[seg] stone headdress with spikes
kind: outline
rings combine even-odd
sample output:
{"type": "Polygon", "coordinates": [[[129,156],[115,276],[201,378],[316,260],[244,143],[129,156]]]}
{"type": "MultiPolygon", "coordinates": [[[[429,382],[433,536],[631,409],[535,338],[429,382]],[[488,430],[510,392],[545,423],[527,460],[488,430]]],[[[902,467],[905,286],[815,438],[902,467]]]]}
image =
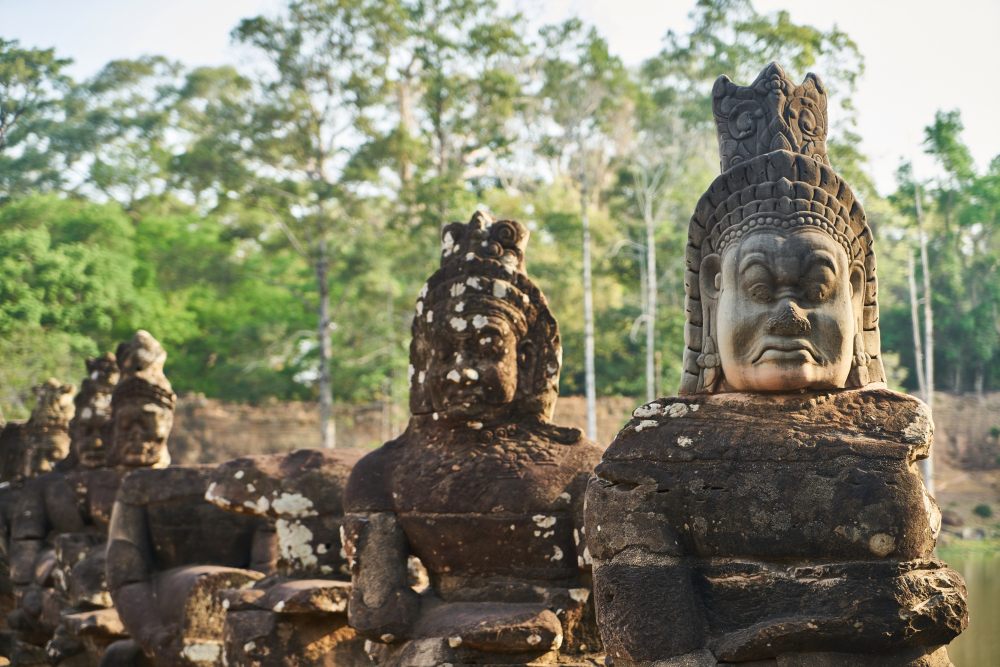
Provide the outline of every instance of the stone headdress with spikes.
{"type": "Polygon", "coordinates": [[[115,355],[122,377],[114,389],[112,403],[113,408],[125,402],[143,402],[152,403],[169,410],[174,410],[176,398],[169,381],[162,371],[167,356],[163,347],[154,337],[144,330],[138,330],[131,340],[119,344],[115,355]]]}
{"type": "Polygon", "coordinates": [[[718,391],[720,362],[713,338],[713,313],[702,303],[700,281],[703,258],[724,252],[727,246],[757,228],[772,226],[786,229],[807,225],[827,233],[845,250],[848,260],[864,265],[866,283],[860,329],[855,336],[854,364],[848,383],[858,387],[885,380],[880,357],[876,267],[873,239],[863,208],[845,181],[832,170],[825,150],[828,124],[826,92],[819,78],[810,73],[798,87],[777,63],[771,63],[749,87],[739,86],[722,75],[713,88],[713,109],[719,141],[722,173],[700,199],[689,225],[685,278],[686,306],[685,346],[680,394],[718,391]]]}
{"type": "Polygon", "coordinates": [[[449,328],[479,327],[489,314],[499,316],[510,324],[520,343],[532,344],[534,363],[529,377],[519,376],[515,401],[518,412],[542,414],[551,417],[557,395],[562,353],[557,324],[548,307],[546,298],[526,274],[524,254],[530,232],[522,223],[512,220],[498,220],[487,212],[477,211],[468,223],[450,223],[442,229],[441,266],[421,289],[416,306],[410,353],[410,405],[412,414],[426,414],[434,411],[424,380],[430,360],[429,341],[449,328]]]}

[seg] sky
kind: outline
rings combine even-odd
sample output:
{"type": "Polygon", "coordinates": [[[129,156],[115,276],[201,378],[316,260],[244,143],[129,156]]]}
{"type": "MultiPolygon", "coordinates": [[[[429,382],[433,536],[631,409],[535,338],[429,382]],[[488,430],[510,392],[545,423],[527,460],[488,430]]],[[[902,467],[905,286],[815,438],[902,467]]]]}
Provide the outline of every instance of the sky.
{"type": "MultiPolygon", "coordinates": [[[[894,173],[902,160],[914,159],[918,178],[928,178],[936,172],[932,159],[922,154],[923,127],[931,123],[937,110],[960,109],[966,130],[964,136],[981,170],[1000,152],[1000,132],[996,131],[1000,86],[986,80],[1000,65],[1000,0],[922,0],[753,0],[759,12],[789,11],[793,21],[827,29],[836,24],[856,41],[867,63],[855,100],[859,116],[858,127],[878,190],[885,195],[894,189],[894,173]]],[[[23,46],[55,47],[58,54],[76,59],[69,73],[80,78],[91,75],[111,60],[158,53],[194,66],[239,62],[241,54],[229,44],[229,32],[241,18],[279,9],[282,0],[0,0],[0,38],[20,40],[23,46]]],[[[501,0],[502,6],[523,11],[537,25],[577,16],[598,27],[612,48],[630,65],[656,54],[667,31],[687,32],[693,0],[501,0]]]]}

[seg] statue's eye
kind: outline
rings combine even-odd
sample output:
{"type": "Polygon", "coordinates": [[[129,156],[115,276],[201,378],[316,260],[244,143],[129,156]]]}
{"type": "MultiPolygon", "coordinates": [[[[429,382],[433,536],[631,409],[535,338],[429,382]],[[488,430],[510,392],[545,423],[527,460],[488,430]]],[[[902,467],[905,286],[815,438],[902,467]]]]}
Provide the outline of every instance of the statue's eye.
{"type": "Polygon", "coordinates": [[[829,293],[827,289],[822,285],[812,285],[807,290],[806,295],[809,300],[815,302],[823,301],[828,297],[829,293]]]}
{"type": "Polygon", "coordinates": [[[751,298],[759,303],[766,303],[770,301],[772,297],[771,289],[766,285],[762,283],[757,283],[751,287],[749,291],[751,298]]]}

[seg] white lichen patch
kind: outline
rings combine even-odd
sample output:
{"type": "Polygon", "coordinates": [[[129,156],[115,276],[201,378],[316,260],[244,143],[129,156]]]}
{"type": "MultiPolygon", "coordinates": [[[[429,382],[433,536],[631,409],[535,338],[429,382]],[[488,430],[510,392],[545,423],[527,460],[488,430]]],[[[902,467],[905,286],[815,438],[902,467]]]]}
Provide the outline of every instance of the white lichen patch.
{"type": "Polygon", "coordinates": [[[510,285],[507,281],[501,280],[496,280],[493,284],[493,295],[498,298],[502,298],[506,297],[510,285]]]}
{"type": "Polygon", "coordinates": [[[222,652],[221,644],[213,642],[193,642],[191,643],[186,643],[182,651],[183,656],[192,662],[199,663],[215,663],[219,658],[222,652]]]}
{"type": "Polygon", "coordinates": [[[328,547],[324,544],[319,544],[316,548],[316,553],[320,554],[321,555],[326,554],[328,551],[328,547]]]}
{"type": "Polygon", "coordinates": [[[450,256],[454,250],[455,244],[454,238],[450,232],[446,232],[442,238],[442,251],[445,257],[450,256]]]}
{"type": "Polygon", "coordinates": [[[482,289],[479,281],[479,277],[470,277],[466,279],[466,285],[474,289],[478,290],[482,289]]]}
{"type": "Polygon", "coordinates": [[[474,421],[472,422],[468,422],[467,425],[470,428],[475,430],[479,430],[483,428],[483,423],[478,421],[474,421]]]}
{"type": "Polygon", "coordinates": [[[464,376],[471,380],[479,380],[479,375],[475,369],[467,368],[462,371],[464,376]]]}
{"type": "Polygon", "coordinates": [[[590,594],[590,590],[586,588],[575,588],[569,590],[570,597],[574,600],[582,603],[587,601],[590,594]]]}
{"type": "Polygon", "coordinates": [[[548,364],[546,368],[547,373],[549,376],[553,376],[557,374],[559,369],[558,365],[552,364],[548,364]]]}
{"type": "Polygon", "coordinates": [[[409,364],[407,373],[408,383],[411,387],[415,371],[416,373],[414,366],[411,364],[409,364]]]}
{"type": "Polygon", "coordinates": [[[537,634],[532,634],[526,639],[527,643],[533,646],[539,644],[542,640],[541,636],[537,634]]]}
{"type": "Polygon", "coordinates": [[[252,510],[257,514],[265,514],[268,510],[270,506],[269,500],[262,495],[256,502],[248,500],[243,503],[244,506],[252,510]]]}
{"type": "Polygon", "coordinates": [[[245,474],[243,470],[239,470],[234,474],[234,478],[238,480],[243,478],[245,474]]]}
{"type": "Polygon", "coordinates": [[[244,652],[250,653],[251,652],[256,648],[256,645],[254,641],[251,641],[244,644],[243,648],[244,652]]]}
{"type": "Polygon", "coordinates": [[[247,483],[246,488],[247,492],[252,493],[254,493],[256,490],[255,486],[251,483],[247,483]]]}
{"type": "Polygon", "coordinates": [[[283,601],[279,601],[273,606],[273,611],[278,612],[282,612],[285,607],[285,602],[283,601]]]}
{"type": "MultiPolygon", "coordinates": [[[[461,381],[461,376],[456,369],[452,369],[446,376],[446,378],[452,381],[457,383],[461,381]]],[[[434,413],[434,418],[437,419],[437,413],[434,413]]]]}
{"type": "Polygon", "coordinates": [[[230,506],[231,504],[229,500],[214,493],[218,483],[212,482],[209,486],[206,492],[205,497],[206,500],[217,505],[226,506],[230,506]]]}
{"type": "Polygon", "coordinates": [[[463,312],[465,307],[465,302],[463,301],[459,301],[461,302],[456,303],[454,309],[457,312],[463,312]]]}
{"type": "Polygon", "coordinates": [[[691,438],[686,436],[681,436],[676,440],[679,447],[686,448],[692,446],[693,442],[691,438]]]}
{"type": "Polygon", "coordinates": [[[567,492],[562,492],[559,497],[559,499],[565,501],[565,502],[569,502],[572,500],[572,496],[567,492]]]}
{"type": "Polygon", "coordinates": [[[313,535],[312,531],[298,522],[293,522],[278,518],[276,522],[276,531],[278,539],[280,553],[283,559],[294,566],[296,560],[306,567],[315,566],[318,562],[311,545],[313,535]]]}
{"type": "Polygon", "coordinates": [[[579,531],[575,528],[574,527],[573,533],[575,545],[578,546],[580,542],[580,536],[579,531]]]}
{"type": "Polygon", "coordinates": [[[479,339],[479,341],[480,345],[484,345],[489,343],[492,342],[492,337],[486,337],[479,339]]]}
{"type": "Polygon", "coordinates": [[[640,432],[645,429],[655,427],[660,423],[654,420],[650,420],[642,420],[639,424],[635,426],[635,431],[640,432]]]}
{"type": "Polygon", "coordinates": [[[422,299],[426,297],[428,293],[429,289],[429,285],[425,282],[422,286],[418,294],[418,297],[422,299]]]}
{"type": "Polygon", "coordinates": [[[450,324],[452,328],[459,332],[463,331],[467,328],[468,324],[467,320],[463,318],[458,317],[454,317],[450,319],[450,324]]]}
{"type": "Polygon", "coordinates": [[[636,418],[645,419],[657,416],[661,414],[660,411],[661,405],[656,402],[637,407],[631,415],[636,418]]]}
{"type": "Polygon", "coordinates": [[[455,648],[459,647],[462,643],[462,638],[459,636],[448,637],[448,643],[451,648],[455,648]]]}
{"type": "Polygon", "coordinates": [[[380,640],[384,643],[392,643],[395,639],[394,635],[393,635],[389,633],[386,633],[380,636],[380,640]]]}
{"type": "Polygon", "coordinates": [[[222,602],[222,606],[224,609],[228,609],[230,607],[231,603],[229,599],[223,599],[222,602]]]}
{"type": "Polygon", "coordinates": [[[450,286],[449,290],[452,297],[457,297],[461,295],[465,292],[466,288],[465,284],[461,283],[455,283],[450,286]]]}
{"type": "Polygon", "coordinates": [[[418,300],[416,304],[415,310],[418,317],[423,314],[424,304],[422,300],[418,300]]]}
{"type": "Polygon", "coordinates": [[[292,517],[303,517],[316,515],[313,503],[310,499],[300,494],[283,492],[280,497],[273,500],[272,505],[275,511],[281,514],[292,517]]]}
{"type": "Polygon", "coordinates": [[[683,403],[675,403],[666,408],[665,414],[669,417],[674,418],[681,417],[687,414],[689,410],[688,406],[683,403]]]}
{"type": "Polygon", "coordinates": [[[550,528],[555,525],[557,519],[553,516],[547,516],[541,514],[531,517],[535,524],[541,528],[550,528]]]}
{"type": "Polygon", "coordinates": [[[418,382],[419,384],[423,384],[425,382],[426,378],[426,372],[422,370],[418,373],[418,382]]]}
{"type": "Polygon", "coordinates": [[[488,319],[485,315],[478,314],[473,317],[472,324],[478,331],[484,327],[488,324],[488,319]]]}
{"type": "Polygon", "coordinates": [[[425,318],[428,323],[432,323],[433,321],[433,311],[429,309],[425,318]]]}
{"type": "Polygon", "coordinates": [[[333,568],[331,566],[327,565],[321,565],[320,568],[321,573],[325,574],[329,574],[333,572],[333,568]]]}
{"type": "Polygon", "coordinates": [[[699,410],[700,406],[699,404],[691,404],[689,407],[690,411],[695,412],[699,410]]]}

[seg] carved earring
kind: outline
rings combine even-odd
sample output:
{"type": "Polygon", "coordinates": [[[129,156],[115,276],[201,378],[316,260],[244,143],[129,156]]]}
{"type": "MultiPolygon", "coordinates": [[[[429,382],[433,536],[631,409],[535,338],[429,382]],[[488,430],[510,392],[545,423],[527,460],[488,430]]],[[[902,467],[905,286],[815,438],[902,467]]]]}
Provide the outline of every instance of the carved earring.
{"type": "Polygon", "coordinates": [[[715,384],[718,374],[718,370],[721,364],[712,335],[706,335],[704,338],[703,350],[697,359],[697,364],[702,370],[702,381],[704,390],[711,392],[715,384]]]}
{"type": "Polygon", "coordinates": [[[863,387],[870,382],[868,368],[872,358],[867,352],[864,340],[862,333],[855,333],[854,342],[853,367],[849,379],[854,386],[863,387]]]}

